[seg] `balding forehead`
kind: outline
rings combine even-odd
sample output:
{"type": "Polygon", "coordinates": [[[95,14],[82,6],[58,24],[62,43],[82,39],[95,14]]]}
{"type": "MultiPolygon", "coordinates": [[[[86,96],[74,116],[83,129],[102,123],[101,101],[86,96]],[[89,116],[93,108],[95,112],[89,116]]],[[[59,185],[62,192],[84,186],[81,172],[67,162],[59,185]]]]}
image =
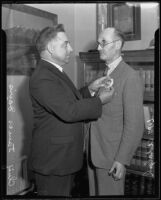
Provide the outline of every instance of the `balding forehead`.
{"type": "Polygon", "coordinates": [[[113,27],[109,27],[105,29],[104,28],[105,33],[112,33],[110,34],[114,33],[115,29],[113,27]]]}
{"type": "Polygon", "coordinates": [[[102,37],[105,39],[107,39],[108,37],[108,39],[112,38],[113,39],[115,35],[115,33],[114,35],[115,29],[111,27],[109,28],[104,29],[100,35],[102,37]]]}

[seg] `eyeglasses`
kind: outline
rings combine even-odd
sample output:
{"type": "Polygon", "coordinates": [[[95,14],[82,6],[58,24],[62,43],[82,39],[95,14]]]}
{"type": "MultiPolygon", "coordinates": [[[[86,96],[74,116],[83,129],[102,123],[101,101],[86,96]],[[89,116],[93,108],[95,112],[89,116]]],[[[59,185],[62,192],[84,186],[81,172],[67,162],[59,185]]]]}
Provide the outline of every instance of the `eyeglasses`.
{"type": "Polygon", "coordinates": [[[97,48],[99,45],[102,49],[103,48],[107,45],[113,43],[117,41],[118,41],[120,40],[115,40],[111,42],[105,42],[101,43],[97,42],[97,48]]]}

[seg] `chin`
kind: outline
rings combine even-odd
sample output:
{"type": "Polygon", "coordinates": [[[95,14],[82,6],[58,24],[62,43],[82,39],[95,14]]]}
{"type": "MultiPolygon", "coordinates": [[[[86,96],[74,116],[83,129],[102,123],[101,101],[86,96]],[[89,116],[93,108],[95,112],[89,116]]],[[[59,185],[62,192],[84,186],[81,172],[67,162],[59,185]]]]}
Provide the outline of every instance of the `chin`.
{"type": "Polygon", "coordinates": [[[105,56],[100,54],[100,59],[102,60],[106,60],[106,57],[105,56]]]}

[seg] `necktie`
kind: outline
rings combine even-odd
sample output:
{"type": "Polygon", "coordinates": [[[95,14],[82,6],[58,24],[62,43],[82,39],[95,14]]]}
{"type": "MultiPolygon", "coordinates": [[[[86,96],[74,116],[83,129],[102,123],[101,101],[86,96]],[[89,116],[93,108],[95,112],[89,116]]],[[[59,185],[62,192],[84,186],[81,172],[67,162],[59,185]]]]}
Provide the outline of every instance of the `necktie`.
{"type": "Polygon", "coordinates": [[[108,68],[108,65],[105,69],[104,74],[102,75],[107,76],[108,74],[109,66],[108,68]]]}

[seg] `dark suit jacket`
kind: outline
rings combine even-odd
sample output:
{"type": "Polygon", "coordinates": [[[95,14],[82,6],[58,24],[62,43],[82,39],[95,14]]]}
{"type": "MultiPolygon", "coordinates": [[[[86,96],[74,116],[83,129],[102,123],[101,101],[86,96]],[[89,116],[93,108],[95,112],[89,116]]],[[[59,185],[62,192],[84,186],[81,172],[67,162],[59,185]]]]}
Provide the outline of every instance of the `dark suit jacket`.
{"type": "Polygon", "coordinates": [[[125,63],[124,61],[121,61],[114,71],[109,76],[114,79],[114,88],[115,90],[114,95],[110,103],[103,105],[102,116],[96,122],[92,122],[90,140],[91,138],[91,155],[93,164],[98,167],[106,169],[110,169],[114,160],[118,161],[123,164],[128,165],[130,164],[130,161],[135,151],[141,140],[143,134],[144,126],[143,103],[143,85],[140,78],[139,74],[125,63]]]}
{"type": "MultiPolygon", "coordinates": [[[[48,175],[51,174],[60,175],[64,175],[72,173],[79,170],[81,168],[83,159],[83,143],[84,139],[83,130],[83,121],[97,118],[101,116],[102,108],[101,102],[99,98],[83,98],[79,92],[75,87],[71,81],[65,74],[61,72],[53,65],[41,59],[31,78],[29,86],[33,109],[34,115],[34,125],[32,141],[31,157],[30,157],[32,169],[37,172],[48,175]]],[[[88,91],[86,88],[86,92],[82,95],[86,96],[90,96],[88,91]]]]}

